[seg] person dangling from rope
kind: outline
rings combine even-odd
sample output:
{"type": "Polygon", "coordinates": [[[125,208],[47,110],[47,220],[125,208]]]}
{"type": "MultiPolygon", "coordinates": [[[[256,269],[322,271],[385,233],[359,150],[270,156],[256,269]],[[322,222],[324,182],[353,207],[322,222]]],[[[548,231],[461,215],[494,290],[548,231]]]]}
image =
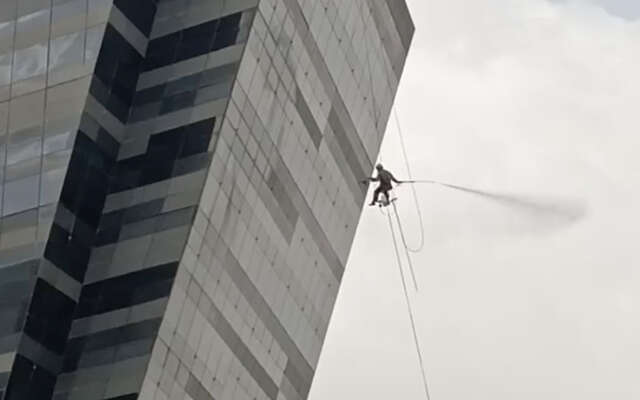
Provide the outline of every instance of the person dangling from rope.
{"type": "Polygon", "coordinates": [[[372,206],[376,205],[378,202],[379,195],[383,194],[387,203],[390,201],[389,195],[389,191],[393,189],[392,182],[397,184],[401,184],[403,182],[396,179],[390,171],[385,170],[382,164],[377,164],[376,167],[377,173],[377,177],[370,177],[363,181],[363,183],[372,182],[380,182],[379,186],[375,190],[373,194],[373,199],[369,205],[372,206]]]}

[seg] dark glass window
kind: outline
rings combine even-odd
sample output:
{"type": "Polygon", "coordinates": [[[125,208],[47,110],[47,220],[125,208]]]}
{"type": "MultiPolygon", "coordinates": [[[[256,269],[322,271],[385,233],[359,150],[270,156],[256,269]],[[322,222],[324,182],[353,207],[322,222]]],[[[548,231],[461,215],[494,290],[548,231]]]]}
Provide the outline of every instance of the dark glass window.
{"type": "Polygon", "coordinates": [[[150,36],[153,20],[156,10],[156,5],[154,0],[137,0],[133,1],[129,0],[114,0],[114,5],[139,29],[145,36],[150,36]]]}
{"type": "MultiPolygon", "coordinates": [[[[90,246],[82,241],[91,239],[81,235],[75,235],[70,233],[54,222],[51,228],[44,256],[60,269],[79,282],[83,280],[90,254],[90,246]]],[[[90,237],[93,238],[94,234],[90,231],[90,237]]]]}
{"type": "Polygon", "coordinates": [[[155,183],[176,176],[175,161],[180,158],[190,156],[199,152],[207,152],[209,143],[215,123],[215,118],[211,118],[167,131],[152,135],[145,154],[134,157],[118,162],[115,173],[112,179],[110,189],[112,193],[129,189],[143,185],[155,183]]]}
{"type": "Polygon", "coordinates": [[[143,70],[147,71],[208,53],[213,50],[218,50],[236,43],[240,29],[240,22],[242,18],[242,11],[213,21],[209,21],[150,41],[143,70]]]}
{"type": "Polygon", "coordinates": [[[111,25],[107,25],[105,31],[99,56],[96,64],[95,75],[103,85],[91,85],[90,92],[106,106],[112,114],[122,121],[126,121],[135,93],[136,83],[142,68],[143,58],[131,44],[115,29],[111,25]]]}
{"type": "Polygon", "coordinates": [[[176,61],[180,61],[195,57],[209,52],[210,50],[219,20],[214,20],[183,30],[179,48],[178,49],[176,61]]]}
{"type": "Polygon", "coordinates": [[[207,152],[211,140],[213,127],[215,123],[215,119],[200,121],[186,127],[184,139],[184,144],[179,154],[180,157],[184,157],[207,152]]]}
{"type": "Polygon", "coordinates": [[[221,19],[212,49],[214,51],[235,44],[240,28],[240,23],[242,16],[241,12],[232,14],[221,19]]]}
{"type": "MultiPolygon", "coordinates": [[[[94,334],[70,340],[66,349],[63,371],[72,371],[77,369],[79,361],[86,353],[97,352],[112,347],[118,347],[128,343],[135,342],[141,346],[143,350],[147,350],[147,342],[143,339],[153,339],[158,331],[161,322],[161,318],[154,318],[146,321],[135,323],[104,331],[94,334]]],[[[113,362],[117,360],[112,358],[106,362],[113,362]]],[[[90,367],[84,361],[83,367],[90,367]]],[[[99,365],[101,362],[95,362],[94,365],[99,365]]]]}
{"type": "Polygon", "coordinates": [[[147,52],[144,65],[144,70],[147,71],[159,68],[171,64],[175,62],[177,49],[181,38],[181,32],[179,31],[150,41],[147,48],[147,52]]]}
{"type": "Polygon", "coordinates": [[[119,309],[165,297],[169,295],[177,268],[177,263],[170,263],[98,282],[84,286],[82,290],[78,306],[76,310],[76,318],[80,318],[119,309]]]}
{"type": "Polygon", "coordinates": [[[107,192],[107,174],[111,169],[115,160],[80,130],[76,138],[73,153],[69,162],[69,166],[61,194],[61,201],[67,209],[82,219],[93,228],[97,226],[101,211],[107,192]]]}
{"type": "Polygon", "coordinates": [[[18,354],[15,359],[10,379],[6,391],[4,400],[50,400],[52,395],[56,380],[55,376],[30,360],[18,354]]]}
{"type": "Polygon", "coordinates": [[[32,338],[40,343],[53,352],[60,354],[64,351],[64,347],[71,323],[71,316],[73,315],[75,304],[72,300],[42,279],[38,279],[34,290],[25,325],[24,332],[32,338]]]}

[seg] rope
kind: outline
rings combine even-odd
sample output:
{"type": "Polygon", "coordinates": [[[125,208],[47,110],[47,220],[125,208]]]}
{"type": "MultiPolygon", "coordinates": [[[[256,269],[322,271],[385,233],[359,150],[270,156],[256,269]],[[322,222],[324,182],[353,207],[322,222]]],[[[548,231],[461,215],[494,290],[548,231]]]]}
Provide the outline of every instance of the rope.
{"type": "MultiPolygon", "coordinates": [[[[425,233],[423,217],[415,185],[411,184],[411,189],[420,225],[420,245],[416,248],[408,247],[406,243],[405,244],[406,250],[413,253],[418,253],[424,248],[425,240],[425,233]]],[[[397,128],[398,135],[406,168],[409,179],[408,183],[416,183],[413,178],[408,158],[404,139],[404,135],[401,126],[396,108],[394,106],[393,113],[397,128]]]]}
{"type": "Polygon", "coordinates": [[[391,214],[387,211],[388,220],[391,233],[393,240],[394,248],[397,260],[397,263],[400,274],[410,320],[416,349],[420,367],[422,376],[426,399],[430,400],[430,393],[422,356],[422,352],[420,347],[412,308],[404,274],[402,267],[402,263],[399,251],[396,237],[391,216],[391,214]]]}
{"type": "Polygon", "coordinates": [[[397,221],[398,227],[402,241],[405,251],[414,285],[416,291],[418,291],[418,286],[414,270],[413,264],[411,260],[411,256],[409,253],[409,248],[408,248],[404,232],[399,216],[395,202],[392,203],[395,216],[397,221]]]}

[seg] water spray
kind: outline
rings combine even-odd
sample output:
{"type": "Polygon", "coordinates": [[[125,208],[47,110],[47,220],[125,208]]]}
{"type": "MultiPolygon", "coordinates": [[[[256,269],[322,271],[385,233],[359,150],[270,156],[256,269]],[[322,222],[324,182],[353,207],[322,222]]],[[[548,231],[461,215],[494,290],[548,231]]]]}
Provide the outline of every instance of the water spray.
{"type": "Polygon", "coordinates": [[[545,201],[527,196],[506,194],[493,192],[446,183],[430,180],[412,180],[404,182],[415,184],[425,183],[437,185],[479,196],[501,203],[505,205],[521,209],[525,209],[531,212],[558,216],[573,221],[577,221],[585,215],[586,211],[584,205],[566,203],[562,204],[558,201],[549,200],[545,201]]]}

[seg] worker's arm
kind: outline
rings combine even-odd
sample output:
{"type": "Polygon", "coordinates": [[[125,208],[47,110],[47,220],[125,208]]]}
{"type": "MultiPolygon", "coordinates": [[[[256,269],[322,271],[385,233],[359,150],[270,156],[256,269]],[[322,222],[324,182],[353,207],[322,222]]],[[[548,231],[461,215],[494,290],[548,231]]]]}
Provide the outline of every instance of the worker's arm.
{"type": "Polygon", "coordinates": [[[361,181],[362,183],[375,182],[379,181],[379,178],[377,177],[369,177],[361,181]]]}
{"type": "Polygon", "coordinates": [[[394,182],[398,184],[402,183],[403,182],[398,180],[393,176],[394,175],[390,173],[391,180],[394,182]]]}

